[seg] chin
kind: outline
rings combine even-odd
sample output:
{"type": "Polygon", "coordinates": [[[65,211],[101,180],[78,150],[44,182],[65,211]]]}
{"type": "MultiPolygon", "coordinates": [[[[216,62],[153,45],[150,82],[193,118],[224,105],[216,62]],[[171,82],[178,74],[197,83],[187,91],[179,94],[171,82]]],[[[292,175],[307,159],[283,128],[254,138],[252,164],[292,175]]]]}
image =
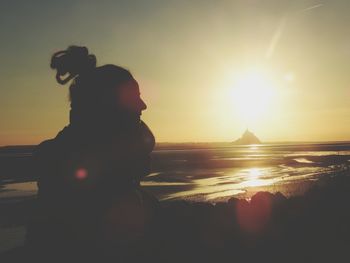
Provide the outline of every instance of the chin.
{"type": "Polygon", "coordinates": [[[141,119],[141,116],[139,115],[134,115],[131,119],[132,121],[136,123],[140,123],[141,119]]]}

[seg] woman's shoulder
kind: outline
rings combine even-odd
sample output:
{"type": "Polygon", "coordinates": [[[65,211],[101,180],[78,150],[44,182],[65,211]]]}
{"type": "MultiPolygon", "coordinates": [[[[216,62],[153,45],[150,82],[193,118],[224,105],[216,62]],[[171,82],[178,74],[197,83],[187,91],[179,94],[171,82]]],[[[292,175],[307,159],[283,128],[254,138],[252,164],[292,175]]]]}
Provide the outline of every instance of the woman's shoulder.
{"type": "Polygon", "coordinates": [[[34,156],[44,156],[51,152],[55,147],[55,140],[53,139],[48,139],[43,141],[36,146],[34,150],[34,156]]]}
{"type": "Polygon", "coordinates": [[[59,132],[58,133],[54,138],[48,139],[43,141],[36,146],[34,151],[34,155],[37,156],[45,156],[53,154],[51,153],[56,153],[62,148],[65,143],[64,137],[66,137],[67,130],[68,130],[66,126],[64,129],[59,132]]]}

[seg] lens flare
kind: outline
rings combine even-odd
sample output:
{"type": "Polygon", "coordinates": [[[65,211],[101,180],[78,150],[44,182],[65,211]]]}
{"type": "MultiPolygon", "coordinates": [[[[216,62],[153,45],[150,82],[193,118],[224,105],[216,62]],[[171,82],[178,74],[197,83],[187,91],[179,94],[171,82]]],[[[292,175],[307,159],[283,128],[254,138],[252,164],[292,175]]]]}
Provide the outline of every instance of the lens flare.
{"type": "Polygon", "coordinates": [[[79,180],[83,180],[87,178],[88,174],[87,170],[84,168],[81,168],[77,169],[75,173],[75,177],[79,180]]]}

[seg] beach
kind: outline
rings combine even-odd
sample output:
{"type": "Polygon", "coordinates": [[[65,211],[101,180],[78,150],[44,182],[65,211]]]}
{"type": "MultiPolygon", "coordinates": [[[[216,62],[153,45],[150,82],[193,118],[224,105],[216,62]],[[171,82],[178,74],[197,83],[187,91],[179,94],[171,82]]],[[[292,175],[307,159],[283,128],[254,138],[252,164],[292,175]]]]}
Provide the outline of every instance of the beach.
{"type": "MultiPolygon", "coordinates": [[[[266,197],[274,203],[278,200],[284,200],[284,208],[276,208],[273,213],[291,213],[286,207],[299,207],[300,198],[304,198],[317,189],[318,195],[325,199],[330,199],[328,195],[338,196],[334,187],[323,195],[322,191],[335,182],[347,177],[349,173],[350,143],[326,143],[320,144],[310,143],[308,144],[281,144],[267,145],[233,146],[226,144],[214,144],[170,145],[159,147],[152,154],[153,164],[152,173],[141,182],[144,189],[154,195],[160,200],[166,215],[172,218],[167,221],[177,225],[176,218],[183,223],[184,217],[190,211],[191,216],[185,220],[190,225],[194,224],[193,220],[198,220],[197,208],[202,207],[210,218],[217,220],[227,212],[232,218],[232,204],[242,199],[252,203],[252,199],[260,200],[262,192],[266,193],[262,200],[266,197]]],[[[33,176],[23,173],[30,170],[31,148],[2,149],[1,153],[2,163],[6,162],[7,175],[3,169],[1,175],[2,184],[0,190],[0,228],[1,234],[0,253],[23,244],[26,232],[25,223],[30,218],[31,207],[35,201],[37,186],[33,176]],[[12,171],[9,164],[14,165],[12,171]]],[[[347,187],[348,180],[345,181],[344,187],[347,187]]],[[[205,219],[203,224],[209,223],[205,219]]],[[[315,205],[310,202],[310,206],[315,205]]]]}

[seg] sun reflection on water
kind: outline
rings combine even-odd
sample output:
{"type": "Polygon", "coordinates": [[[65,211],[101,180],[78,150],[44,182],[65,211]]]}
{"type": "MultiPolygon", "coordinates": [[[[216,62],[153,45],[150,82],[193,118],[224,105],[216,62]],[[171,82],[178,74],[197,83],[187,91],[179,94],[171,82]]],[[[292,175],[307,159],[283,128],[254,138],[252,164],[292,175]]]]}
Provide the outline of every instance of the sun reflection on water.
{"type": "Polygon", "coordinates": [[[249,146],[249,149],[252,150],[258,150],[259,145],[255,144],[253,144],[249,146]]]}
{"type": "Polygon", "coordinates": [[[257,168],[250,168],[252,169],[248,169],[249,176],[251,180],[255,180],[259,178],[263,173],[262,170],[261,170],[257,168]]]}
{"type": "Polygon", "coordinates": [[[245,170],[246,174],[247,180],[239,184],[242,187],[250,187],[265,186],[270,185],[276,182],[277,180],[277,178],[271,179],[262,179],[261,177],[265,175],[265,171],[264,169],[254,168],[250,168],[245,170]]]}
{"type": "Polygon", "coordinates": [[[253,168],[243,169],[222,173],[218,176],[209,177],[205,178],[193,179],[192,182],[188,184],[189,189],[170,194],[161,199],[163,200],[198,196],[207,200],[242,194],[246,192],[248,188],[252,187],[269,186],[281,180],[279,177],[271,178],[272,171],[270,167],[259,168],[255,167],[253,168]]]}

